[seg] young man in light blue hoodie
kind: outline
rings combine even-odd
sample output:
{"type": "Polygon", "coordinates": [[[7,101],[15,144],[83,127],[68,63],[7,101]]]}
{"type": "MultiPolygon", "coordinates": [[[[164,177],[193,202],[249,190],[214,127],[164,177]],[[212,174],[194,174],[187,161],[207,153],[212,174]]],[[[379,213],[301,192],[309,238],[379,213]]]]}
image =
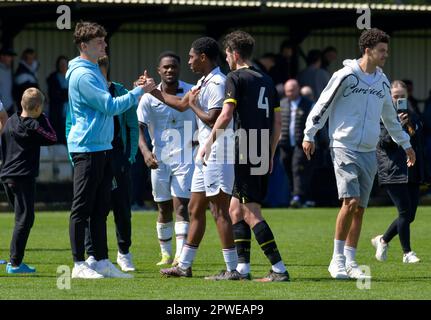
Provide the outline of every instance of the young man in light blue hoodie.
{"type": "Polygon", "coordinates": [[[70,218],[70,238],[74,263],[72,278],[80,278],[93,279],[107,277],[128,278],[133,276],[120,272],[108,259],[106,224],[106,218],[110,209],[110,198],[112,186],[112,180],[111,153],[114,128],[113,116],[121,114],[130,108],[137,105],[139,97],[155,88],[154,80],[141,77],[136,88],[119,97],[113,98],[109,92],[107,82],[101,72],[97,63],[98,58],[106,55],[105,29],[96,23],[86,22],[79,22],[76,26],[74,34],[74,41],[80,52],[80,56],[70,61],[66,77],[69,83],[69,115],[71,123],[70,131],[67,137],[67,144],[74,166],[74,193],[70,218]],[[97,261],[91,268],[85,261],[85,227],[89,219],[90,225],[90,234],[92,243],[94,247],[94,256],[97,261]]]}
{"type": "Polygon", "coordinates": [[[339,197],[343,202],[336,221],[333,256],[328,270],[333,278],[340,279],[354,278],[358,279],[365,277],[355,260],[356,249],[359,239],[364,211],[367,206],[375,175],[377,171],[376,148],[379,139],[381,119],[394,141],[406,150],[408,166],[412,166],[415,162],[415,154],[410,144],[408,134],[404,132],[400,124],[391,98],[390,83],[386,76],[382,71],[388,52],[389,36],[383,31],[373,28],[362,33],[359,40],[359,46],[362,56],[359,60],[344,60],[344,68],[335,72],[307,118],[306,127],[304,131],[303,148],[308,160],[315,151],[314,137],[317,131],[321,129],[328,119],[331,151],[337,183],[339,197]]]}

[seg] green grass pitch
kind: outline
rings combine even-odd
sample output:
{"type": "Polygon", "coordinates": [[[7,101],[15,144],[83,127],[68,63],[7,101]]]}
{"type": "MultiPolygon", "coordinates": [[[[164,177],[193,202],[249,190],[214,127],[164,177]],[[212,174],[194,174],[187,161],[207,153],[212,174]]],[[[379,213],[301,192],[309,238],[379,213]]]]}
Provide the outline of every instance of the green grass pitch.
{"type": "MultiPolygon", "coordinates": [[[[155,230],[156,212],[137,212],[133,214],[133,242],[131,250],[137,268],[134,279],[72,280],[70,290],[57,289],[57,267],[61,265],[72,266],[68,230],[69,212],[47,213],[36,213],[36,219],[27,246],[25,262],[37,268],[37,274],[13,276],[5,274],[5,265],[0,265],[0,283],[1,299],[149,299],[166,300],[189,299],[233,299],[237,300],[264,299],[431,299],[431,207],[420,207],[411,229],[412,247],[422,260],[418,265],[406,265],[402,263],[402,255],[398,237],[393,240],[390,246],[388,260],[382,264],[373,257],[375,252],[370,243],[371,237],[382,233],[396,215],[395,208],[370,208],[366,210],[357,258],[358,264],[370,266],[372,278],[370,289],[358,289],[356,281],[343,281],[331,279],[327,269],[332,252],[334,227],[338,208],[300,209],[265,209],[264,214],[272,229],[282,256],[287,265],[291,278],[290,283],[259,283],[251,281],[215,282],[202,279],[206,275],[213,274],[224,268],[220,244],[212,219],[208,216],[206,233],[193,266],[193,278],[183,279],[171,279],[161,278],[156,263],[159,259],[159,249],[155,230]]],[[[8,259],[8,250],[13,224],[13,214],[0,214],[0,259],[8,259]]],[[[252,263],[252,276],[257,277],[265,275],[270,269],[269,264],[253,239],[251,259],[252,263]]],[[[113,218],[110,213],[108,235],[111,261],[116,261],[116,245],[113,218]]]]}

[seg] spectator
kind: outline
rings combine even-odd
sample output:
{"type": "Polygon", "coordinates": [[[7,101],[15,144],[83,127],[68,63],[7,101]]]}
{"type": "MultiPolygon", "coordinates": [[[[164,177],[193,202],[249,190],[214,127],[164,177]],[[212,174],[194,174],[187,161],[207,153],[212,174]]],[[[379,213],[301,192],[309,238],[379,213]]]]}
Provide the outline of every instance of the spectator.
{"type": "Polygon", "coordinates": [[[58,139],[58,143],[66,144],[65,132],[66,112],[68,104],[68,85],[65,77],[67,70],[68,58],[64,56],[58,56],[56,63],[56,69],[47,79],[49,103],[49,118],[57,134],[58,139]]]}
{"type": "Polygon", "coordinates": [[[427,162],[429,164],[431,164],[431,90],[429,96],[429,97],[426,102],[424,111],[422,115],[422,119],[424,128],[424,130],[425,150],[427,162]]]}
{"type": "Polygon", "coordinates": [[[22,108],[20,103],[23,92],[30,87],[39,88],[37,76],[37,71],[39,67],[35,50],[30,48],[26,48],[23,52],[17,69],[14,76],[14,81],[13,94],[14,98],[17,103],[17,107],[20,112],[22,108]]]}
{"type": "Polygon", "coordinates": [[[0,171],[0,178],[4,186],[7,197],[15,213],[15,224],[10,247],[10,261],[7,265],[6,272],[11,274],[22,273],[35,273],[35,268],[23,263],[26,244],[35,219],[34,206],[35,180],[39,172],[40,145],[53,145],[57,140],[56,135],[48,120],[42,113],[44,102],[44,95],[37,88],[29,88],[24,92],[21,102],[23,110],[14,114],[7,123],[1,136],[2,160],[3,165],[0,171]]]}
{"type": "Polygon", "coordinates": [[[332,46],[329,46],[325,48],[322,53],[322,63],[321,68],[331,73],[329,69],[329,67],[337,58],[337,52],[336,48],[332,46]]]}
{"type": "Polygon", "coordinates": [[[258,59],[253,60],[253,66],[260,71],[265,73],[269,75],[271,71],[275,65],[275,61],[276,57],[275,54],[271,53],[266,53],[263,55],[258,59]]]}
{"type": "MultiPolygon", "coordinates": [[[[131,237],[132,228],[131,224],[130,169],[131,164],[135,162],[135,158],[138,147],[138,138],[139,136],[137,116],[135,108],[131,108],[121,114],[114,116],[114,137],[112,143],[113,150],[112,155],[113,172],[114,176],[113,189],[111,193],[111,205],[113,212],[116,229],[117,243],[118,247],[117,258],[117,263],[123,272],[136,271],[132,261],[132,256],[129,250],[132,242],[131,237]]],[[[108,90],[113,98],[123,96],[129,92],[122,84],[109,81],[108,75],[109,67],[109,58],[105,56],[98,59],[98,64],[101,71],[108,83],[108,90]]],[[[91,265],[96,262],[94,256],[95,252],[92,244],[88,226],[87,225],[86,236],[86,249],[89,256],[87,263],[91,265]]]]}
{"type": "Polygon", "coordinates": [[[404,150],[393,141],[387,130],[381,122],[380,138],[377,148],[378,174],[379,184],[384,187],[398,210],[398,216],[387,229],[384,235],[379,235],[372,239],[372,243],[376,250],[375,256],[378,261],[385,261],[387,258],[387,253],[390,241],[398,234],[403,252],[403,257],[402,261],[405,263],[418,263],[420,260],[412,250],[410,244],[410,224],[414,221],[419,200],[419,193],[420,185],[429,181],[429,175],[425,160],[423,144],[422,125],[417,114],[411,106],[404,109],[400,107],[402,101],[407,98],[407,87],[402,81],[393,81],[391,88],[391,93],[394,104],[398,106],[398,116],[405,131],[409,134],[411,143],[416,155],[416,162],[414,166],[407,167],[407,159],[404,150]]]}
{"type": "Polygon", "coordinates": [[[303,132],[305,127],[305,123],[308,115],[313,105],[312,101],[300,96],[300,90],[297,80],[292,79],[287,81],[284,87],[286,98],[281,100],[282,132],[279,144],[281,157],[283,163],[289,180],[289,186],[292,197],[289,205],[293,208],[299,208],[303,206],[309,207],[314,205],[309,196],[313,165],[313,161],[308,161],[302,149],[302,143],[304,136],[303,132]]]}
{"type": "Polygon", "coordinates": [[[103,26],[90,22],[78,22],[74,34],[74,41],[80,52],[79,56],[70,61],[66,77],[69,83],[69,93],[70,101],[68,112],[72,124],[67,139],[68,150],[71,154],[74,166],[74,190],[69,229],[74,265],[72,272],[72,278],[96,279],[105,277],[124,278],[131,278],[132,275],[121,273],[110,261],[108,257],[106,218],[110,209],[110,198],[112,187],[113,174],[112,169],[112,143],[114,132],[114,125],[113,116],[121,114],[138,103],[138,99],[146,90],[151,92],[155,87],[154,80],[141,77],[138,86],[124,95],[114,98],[109,93],[107,83],[97,64],[97,59],[107,54],[105,38],[107,34],[103,26]],[[90,235],[92,244],[94,248],[94,257],[98,261],[91,266],[85,261],[85,228],[88,222],[90,218],[90,235]]]}
{"type": "Polygon", "coordinates": [[[321,50],[314,49],[310,50],[307,56],[307,68],[300,72],[298,76],[298,81],[301,87],[304,86],[310,86],[315,94],[316,99],[318,99],[321,93],[326,86],[329,81],[330,77],[329,72],[321,68],[322,63],[322,59],[321,50]]]}
{"type": "Polygon", "coordinates": [[[13,60],[16,54],[12,49],[6,48],[2,48],[0,51],[0,99],[2,100],[4,108],[10,117],[15,112],[14,101],[12,93],[13,83],[12,70],[12,66],[13,60]]]}
{"type": "Polygon", "coordinates": [[[418,115],[420,116],[421,114],[421,112],[419,108],[419,101],[413,95],[414,88],[413,83],[413,81],[408,79],[405,79],[401,81],[407,86],[408,101],[412,110],[418,115]]]}
{"type": "Polygon", "coordinates": [[[293,42],[289,40],[284,40],[280,47],[280,52],[275,57],[275,66],[271,69],[270,75],[275,85],[282,84],[282,85],[289,79],[296,78],[298,71],[298,52],[297,45],[293,42]]]}
{"type": "Polygon", "coordinates": [[[311,87],[309,86],[303,86],[302,88],[301,86],[300,92],[301,96],[305,97],[311,101],[315,102],[316,101],[315,98],[314,93],[311,87]]]}

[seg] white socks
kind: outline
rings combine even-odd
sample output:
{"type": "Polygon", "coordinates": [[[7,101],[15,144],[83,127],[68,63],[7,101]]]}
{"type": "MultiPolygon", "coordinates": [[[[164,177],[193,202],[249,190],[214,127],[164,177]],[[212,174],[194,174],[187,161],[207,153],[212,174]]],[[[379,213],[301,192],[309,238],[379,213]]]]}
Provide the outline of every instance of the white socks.
{"type": "Polygon", "coordinates": [[[192,264],[196,255],[198,247],[187,245],[189,244],[184,244],[183,249],[182,249],[179,261],[179,267],[183,269],[187,269],[187,268],[191,267],[192,264]]]}
{"type": "Polygon", "coordinates": [[[345,246],[344,249],[344,254],[346,258],[346,265],[351,262],[354,261],[355,261],[356,250],[357,249],[349,246],[345,246]]]}
{"type": "Polygon", "coordinates": [[[283,262],[284,261],[280,261],[276,263],[277,264],[272,265],[272,270],[277,273],[282,273],[286,272],[286,268],[283,262]]]}
{"type": "Polygon", "coordinates": [[[165,255],[172,256],[172,245],[173,225],[173,221],[166,223],[161,223],[157,222],[157,226],[156,227],[162,255],[165,255]]]}
{"type": "Polygon", "coordinates": [[[351,263],[349,262],[355,261],[356,252],[356,248],[348,246],[345,245],[345,241],[339,240],[334,239],[334,249],[333,256],[341,254],[345,256],[346,258],[346,264],[351,263]]]}
{"type": "Polygon", "coordinates": [[[234,247],[232,248],[222,249],[222,251],[224,259],[226,265],[227,271],[232,271],[237,269],[238,261],[238,257],[236,247],[234,247]]]}
{"type": "Polygon", "coordinates": [[[250,263],[238,263],[237,267],[237,271],[241,274],[246,274],[250,273],[250,263]]]}
{"type": "Polygon", "coordinates": [[[175,257],[179,257],[181,253],[181,251],[185,242],[186,241],[189,228],[189,222],[185,221],[181,221],[179,222],[175,222],[176,245],[176,250],[175,257]]]}
{"type": "Polygon", "coordinates": [[[334,239],[334,247],[333,256],[340,255],[338,254],[344,255],[344,251],[345,241],[341,240],[338,240],[334,239]]]}

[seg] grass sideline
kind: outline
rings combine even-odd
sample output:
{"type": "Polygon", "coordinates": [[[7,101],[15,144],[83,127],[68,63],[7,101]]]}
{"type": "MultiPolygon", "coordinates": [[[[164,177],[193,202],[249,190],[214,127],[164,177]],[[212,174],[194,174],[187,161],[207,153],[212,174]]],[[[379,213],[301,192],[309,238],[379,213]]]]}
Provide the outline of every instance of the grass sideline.
{"type": "MultiPolygon", "coordinates": [[[[131,251],[138,270],[132,279],[72,280],[71,290],[58,290],[57,285],[57,267],[61,265],[72,266],[68,229],[69,216],[67,212],[49,213],[37,213],[26,251],[25,262],[37,268],[37,274],[30,276],[5,274],[5,265],[0,265],[0,283],[1,299],[114,299],[177,300],[184,299],[201,300],[214,299],[241,300],[260,299],[264,300],[305,299],[431,299],[431,232],[431,207],[419,207],[416,220],[412,226],[412,246],[422,261],[415,265],[402,264],[402,255],[398,237],[392,241],[388,260],[384,263],[376,261],[370,241],[371,237],[382,233],[396,215],[395,208],[367,208],[357,257],[358,263],[370,266],[372,277],[370,290],[358,290],[355,281],[337,281],[330,278],[327,268],[332,252],[334,225],[337,208],[299,209],[265,209],[264,214],[274,233],[282,256],[287,264],[291,279],[290,283],[259,283],[250,281],[232,282],[214,282],[202,279],[206,275],[213,274],[224,268],[219,241],[212,218],[208,217],[206,233],[193,267],[193,279],[166,279],[159,276],[159,268],[155,264],[160,258],[155,228],[156,212],[137,212],[133,214],[133,243],[131,251]]],[[[0,214],[0,259],[7,259],[9,254],[8,248],[13,224],[13,214],[0,214]]],[[[253,239],[252,246],[252,273],[255,278],[265,275],[270,269],[269,264],[253,239]]],[[[116,261],[115,231],[112,214],[110,214],[108,235],[111,261],[116,261]]]]}

